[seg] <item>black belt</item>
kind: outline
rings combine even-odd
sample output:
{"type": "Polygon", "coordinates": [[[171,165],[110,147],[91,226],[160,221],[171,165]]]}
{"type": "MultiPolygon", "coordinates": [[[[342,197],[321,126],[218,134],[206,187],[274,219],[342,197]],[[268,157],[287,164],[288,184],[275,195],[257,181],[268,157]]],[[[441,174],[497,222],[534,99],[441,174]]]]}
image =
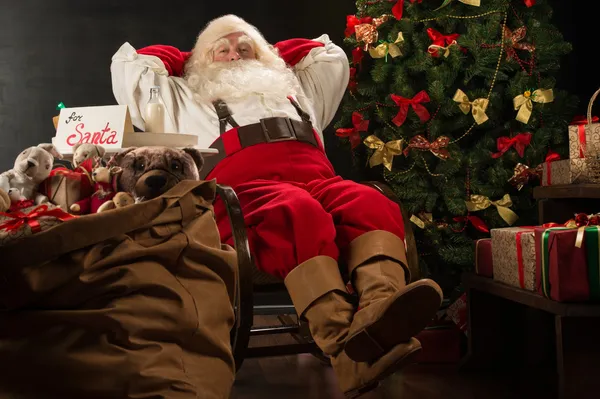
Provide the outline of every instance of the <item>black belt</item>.
{"type": "MultiPolygon", "coordinates": [[[[286,117],[273,117],[262,119],[257,123],[248,125],[237,128],[237,132],[242,149],[258,144],[286,141],[298,141],[307,143],[319,148],[319,144],[315,136],[312,125],[306,122],[294,120],[286,117]]],[[[209,148],[217,149],[220,153],[209,156],[204,159],[204,164],[200,173],[200,179],[205,179],[219,162],[226,158],[226,154],[222,138],[220,136],[209,148]]]]}

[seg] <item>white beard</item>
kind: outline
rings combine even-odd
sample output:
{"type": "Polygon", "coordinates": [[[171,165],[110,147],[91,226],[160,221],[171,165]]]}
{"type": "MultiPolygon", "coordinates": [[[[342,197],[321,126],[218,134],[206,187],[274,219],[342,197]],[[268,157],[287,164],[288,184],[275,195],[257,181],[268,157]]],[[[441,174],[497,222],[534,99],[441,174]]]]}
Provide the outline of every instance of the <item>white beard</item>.
{"type": "Polygon", "coordinates": [[[286,97],[290,95],[298,95],[300,91],[298,80],[292,70],[286,66],[268,66],[257,60],[241,60],[230,62],[218,62],[203,66],[195,67],[188,72],[185,78],[194,94],[194,99],[201,103],[211,103],[218,99],[228,102],[244,99],[251,96],[260,95],[267,104],[274,104],[286,101],[286,97]]]}

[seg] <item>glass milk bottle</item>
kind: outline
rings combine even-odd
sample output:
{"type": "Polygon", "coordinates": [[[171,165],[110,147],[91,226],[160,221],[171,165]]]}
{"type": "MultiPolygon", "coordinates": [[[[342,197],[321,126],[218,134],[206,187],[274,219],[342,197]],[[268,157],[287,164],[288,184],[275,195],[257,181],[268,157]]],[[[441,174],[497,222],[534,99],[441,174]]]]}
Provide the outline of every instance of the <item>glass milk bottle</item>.
{"type": "Polygon", "coordinates": [[[153,86],[150,90],[150,99],[146,105],[145,112],[145,131],[153,133],[164,133],[164,117],[165,112],[164,105],[160,101],[160,94],[158,86],[153,86]]]}

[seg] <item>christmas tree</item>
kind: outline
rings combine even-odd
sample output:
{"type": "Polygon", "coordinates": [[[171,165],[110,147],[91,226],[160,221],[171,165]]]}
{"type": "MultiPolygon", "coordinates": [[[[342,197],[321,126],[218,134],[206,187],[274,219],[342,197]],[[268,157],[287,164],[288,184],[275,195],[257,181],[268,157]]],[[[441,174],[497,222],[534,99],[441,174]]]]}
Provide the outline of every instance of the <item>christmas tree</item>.
{"type": "Polygon", "coordinates": [[[552,10],[545,0],[357,0],[357,15],[348,16],[345,41],[351,60],[351,82],[341,107],[341,115],[335,126],[341,146],[351,151],[357,168],[366,168],[369,177],[383,180],[390,185],[410,215],[416,235],[422,270],[448,290],[458,285],[461,272],[474,267],[474,240],[489,237],[489,229],[537,223],[537,211],[531,190],[539,183],[540,165],[547,160],[568,157],[568,127],[578,104],[578,99],[562,91],[553,76],[560,66],[560,58],[571,51],[571,46],[551,23],[552,10]]]}

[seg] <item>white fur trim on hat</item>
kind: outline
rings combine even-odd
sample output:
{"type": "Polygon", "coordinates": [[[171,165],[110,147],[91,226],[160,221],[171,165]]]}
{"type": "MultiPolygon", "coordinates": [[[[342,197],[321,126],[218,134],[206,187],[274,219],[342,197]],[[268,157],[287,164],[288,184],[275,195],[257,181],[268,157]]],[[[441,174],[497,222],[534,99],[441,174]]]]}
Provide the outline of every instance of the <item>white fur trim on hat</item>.
{"type": "Polygon", "coordinates": [[[201,61],[206,59],[212,49],[215,42],[225,36],[233,33],[242,32],[252,39],[258,59],[268,63],[275,61],[273,58],[279,58],[277,50],[273,46],[268,43],[258,29],[241,18],[235,15],[230,14],[215,19],[209,22],[199,35],[192,53],[192,57],[197,61],[201,61]]]}

